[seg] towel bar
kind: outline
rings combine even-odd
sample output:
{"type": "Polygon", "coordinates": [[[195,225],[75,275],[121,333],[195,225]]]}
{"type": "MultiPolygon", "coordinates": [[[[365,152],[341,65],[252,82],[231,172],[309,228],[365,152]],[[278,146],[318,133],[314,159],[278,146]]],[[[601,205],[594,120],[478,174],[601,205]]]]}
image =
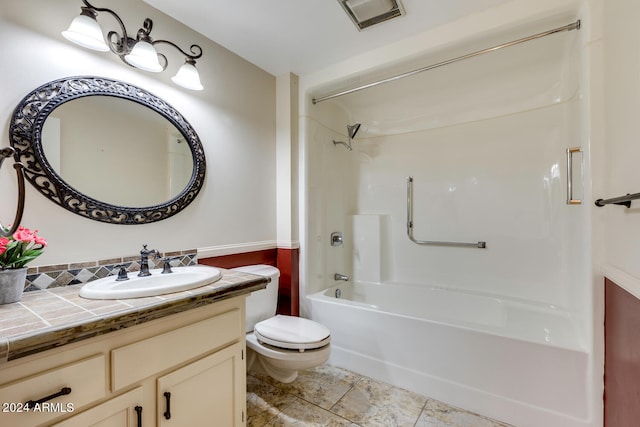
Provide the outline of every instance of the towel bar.
{"type": "Polygon", "coordinates": [[[640,193],[636,193],[632,194],[626,194],[628,195],[607,199],[597,199],[595,202],[595,206],[602,207],[608,204],[612,204],[623,205],[630,209],[631,205],[632,200],[640,199],[640,193]]]}

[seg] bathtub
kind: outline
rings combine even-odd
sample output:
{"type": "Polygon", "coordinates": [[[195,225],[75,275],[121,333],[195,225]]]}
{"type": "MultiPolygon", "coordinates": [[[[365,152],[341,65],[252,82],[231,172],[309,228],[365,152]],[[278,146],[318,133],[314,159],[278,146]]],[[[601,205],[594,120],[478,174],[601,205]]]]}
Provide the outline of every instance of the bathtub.
{"type": "Polygon", "coordinates": [[[309,317],[329,327],[332,337],[332,351],[330,363],[520,427],[568,427],[589,425],[588,397],[589,393],[589,355],[577,322],[569,313],[551,307],[488,295],[420,285],[392,283],[347,283],[307,296],[309,317]]]}

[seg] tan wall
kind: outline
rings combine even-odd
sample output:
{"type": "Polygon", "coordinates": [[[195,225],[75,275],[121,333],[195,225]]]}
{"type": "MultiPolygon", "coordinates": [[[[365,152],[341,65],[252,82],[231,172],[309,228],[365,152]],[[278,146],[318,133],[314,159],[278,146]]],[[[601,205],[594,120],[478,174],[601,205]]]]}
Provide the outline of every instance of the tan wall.
{"type": "MultiPolygon", "coordinates": [[[[7,135],[11,113],[22,98],[32,90],[46,82],[68,76],[95,75],[122,80],[147,90],[164,99],[180,112],[196,130],[203,144],[207,161],[207,177],[202,192],[186,210],[162,222],[139,226],[119,226],[92,221],[73,214],[52,203],[28,185],[26,207],[23,225],[40,230],[40,234],[48,239],[49,247],[36,265],[99,259],[136,253],[143,243],[163,251],[276,240],[275,107],[275,77],[246,61],[139,0],[113,0],[108,6],[119,13],[133,35],[147,16],[155,20],[152,36],[173,41],[186,48],[195,42],[203,47],[204,54],[197,64],[205,90],[201,92],[188,91],[175,85],[169,80],[184,60],[175,50],[158,48],[169,60],[169,69],[163,73],[153,74],[127,67],[116,55],[86,50],[66,41],[60,34],[80,11],[81,2],[76,0],[27,0],[18,2],[0,0],[0,50],[4,59],[0,74],[0,114],[2,135],[7,135]]],[[[0,171],[0,221],[10,222],[14,214],[16,184],[10,166],[0,171]]],[[[104,30],[116,30],[117,23],[106,14],[98,18],[104,30]]],[[[145,175],[130,185],[144,189],[145,175]]],[[[8,145],[7,137],[3,137],[0,146],[8,145]]]]}

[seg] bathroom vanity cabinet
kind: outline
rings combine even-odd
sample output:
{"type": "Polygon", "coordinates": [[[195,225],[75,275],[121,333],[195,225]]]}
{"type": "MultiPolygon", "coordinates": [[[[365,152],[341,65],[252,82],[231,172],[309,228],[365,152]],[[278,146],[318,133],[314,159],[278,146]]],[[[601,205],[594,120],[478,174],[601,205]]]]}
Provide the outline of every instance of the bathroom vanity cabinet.
{"type": "Polygon", "coordinates": [[[3,406],[0,415],[0,425],[21,427],[48,426],[82,427],[93,426],[244,426],[246,416],[245,327],[244,296],[239,296],[74,343],[44,351],[0,365],[0,401],[3,406]],[[46,398],[67,389],[71,392],[25,408],[25,402],[46,398]]]}

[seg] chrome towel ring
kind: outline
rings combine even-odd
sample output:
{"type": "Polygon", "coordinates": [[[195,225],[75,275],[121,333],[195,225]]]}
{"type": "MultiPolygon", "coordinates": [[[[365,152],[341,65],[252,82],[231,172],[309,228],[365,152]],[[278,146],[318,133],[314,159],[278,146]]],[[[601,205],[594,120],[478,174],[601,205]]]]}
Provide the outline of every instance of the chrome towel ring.
{"type": "MultiPolygon", "coordinates": [[[[16,161],[14,164],[14,168],[16,171],[18,187],[18,201],[15,216],[10,228],[7,230],[0,225],[0,236],[5,237],[13,234],[18,228],[24,211],[25,197],[25,188],[24,167],[21,163],[16,161]]],[[[1,149],[0,150],[0,169],[5,159],[15,155],[15,149],[12,147],[6,147],[1,149]]]]}

